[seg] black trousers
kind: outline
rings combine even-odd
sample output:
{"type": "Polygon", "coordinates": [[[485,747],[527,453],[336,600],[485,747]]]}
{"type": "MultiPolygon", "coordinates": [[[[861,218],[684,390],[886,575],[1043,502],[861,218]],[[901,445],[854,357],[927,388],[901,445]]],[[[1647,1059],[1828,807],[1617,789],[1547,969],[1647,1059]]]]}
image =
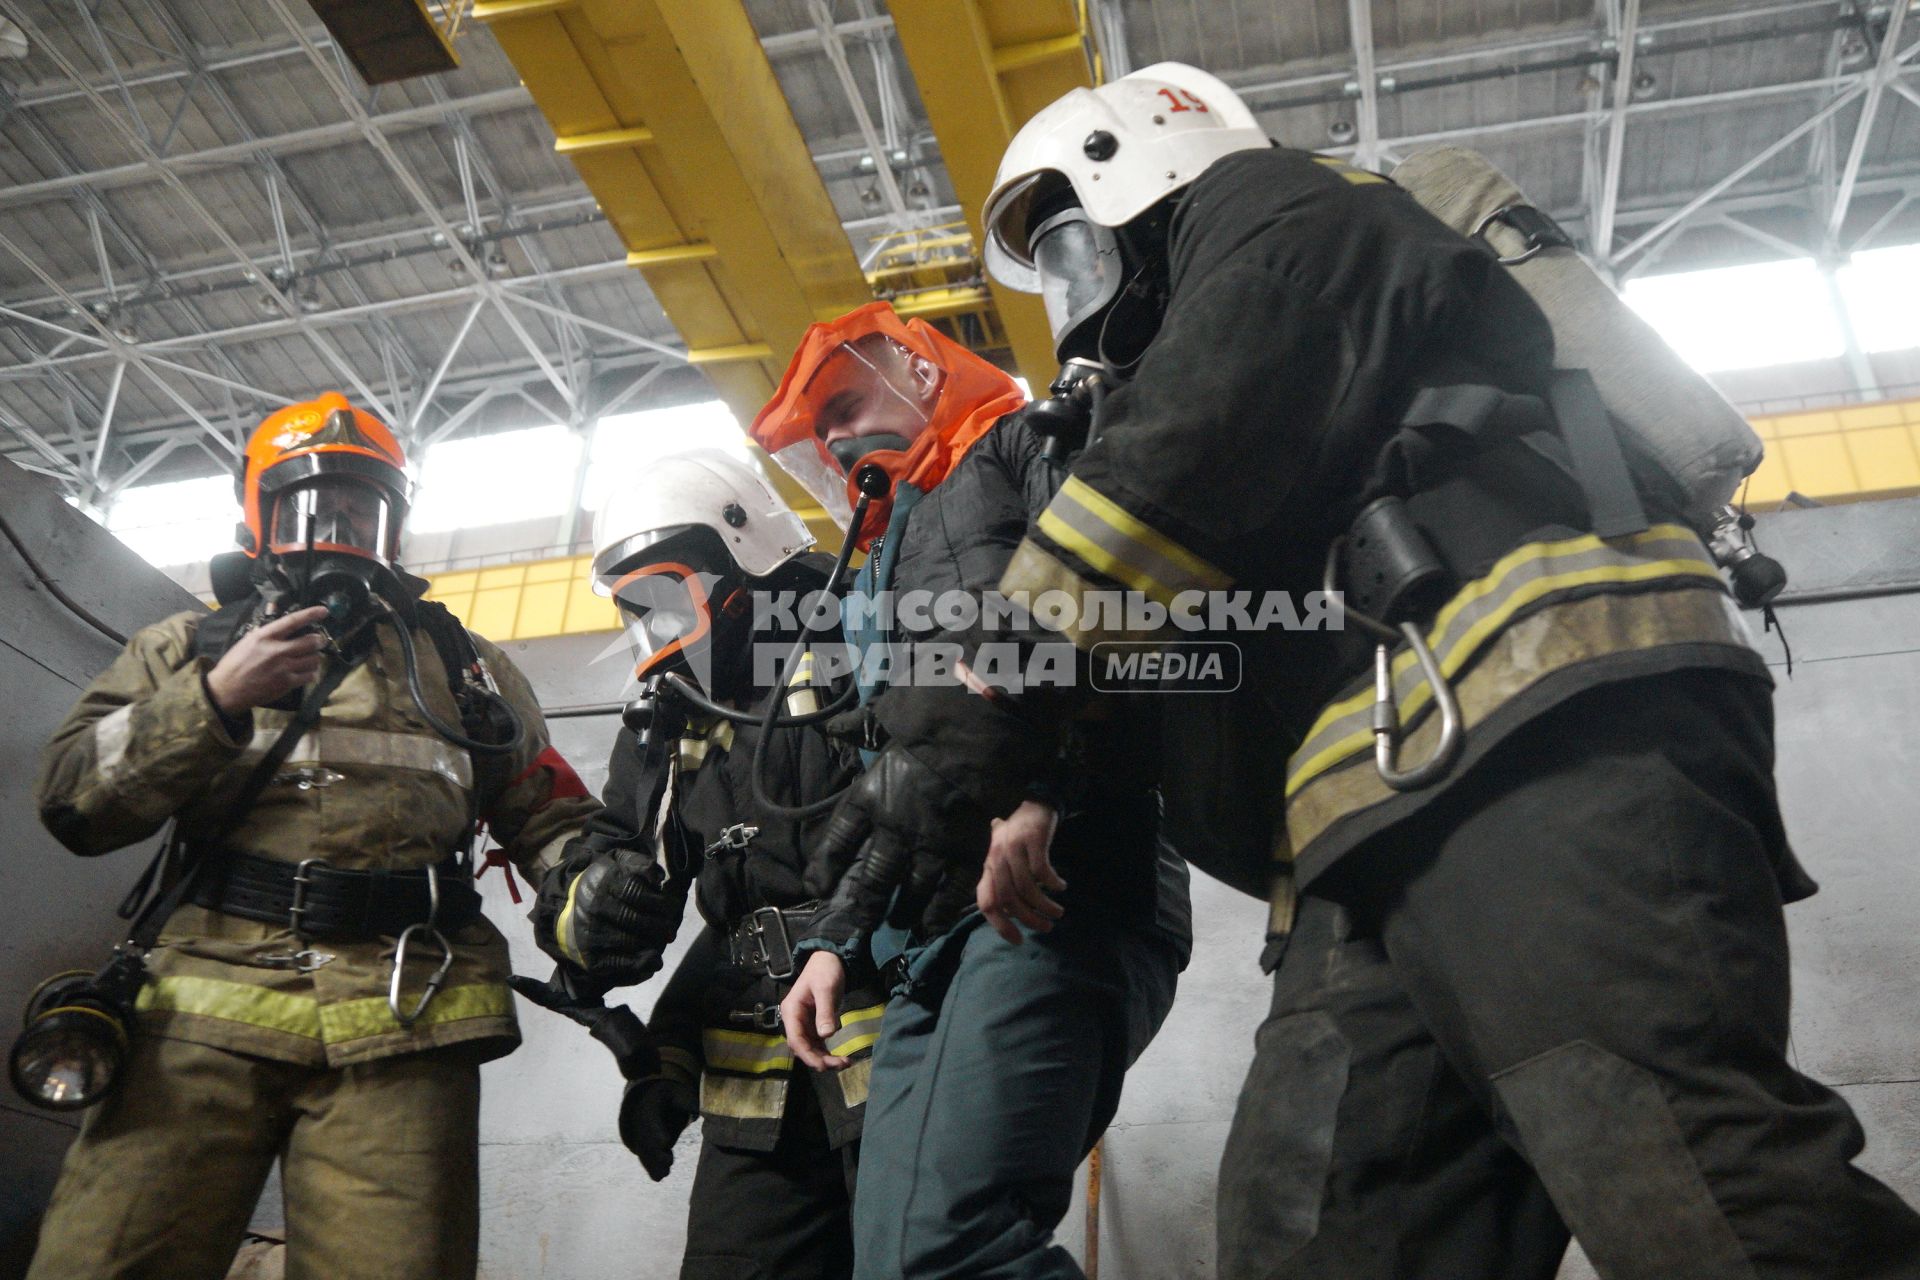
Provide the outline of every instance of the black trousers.
{"type": "Polygon", "coordinates": [[[1851,1164],[1865,1139],[1847,1104],[1788,1063],[1788,964],[1780,885],[1802,878],[1781,837],[1771,781],[1771,714],[1765,687],[1733,674],[1690,672],[1600,688],[1571,701],[1500,748],[1428,818],[1347,859],[1303,899],[1224,1156],[1219,1200],[1222,1278],[1552,1280],[1572,1230],[1604,1280],[1920,1276],[1920,1215],[1851,1164]]]}
{"type": "Polygon", "coordinates": [[[798,1065],[787,1090],[787,1108],[777,1146],[770,1152],[751,1151],[703,1141],[690,1195],[687,1247],[680,1280],[844,1280],[852,1274],[851,1202],[859,1145],[856,1140],[831,1149],[813,1078],[798,1065]]]}

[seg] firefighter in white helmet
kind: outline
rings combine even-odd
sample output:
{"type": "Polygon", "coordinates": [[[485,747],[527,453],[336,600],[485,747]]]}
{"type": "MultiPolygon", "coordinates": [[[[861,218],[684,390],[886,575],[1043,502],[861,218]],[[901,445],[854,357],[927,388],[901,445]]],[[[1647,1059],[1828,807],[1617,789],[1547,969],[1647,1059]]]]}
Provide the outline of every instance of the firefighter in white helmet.
{"type": "MultiPolygon", "coordinates": [[[[619,606],[645,698],[613,746],[603,812],[545,881],[534,916],[537,940],[576,981],[604,988],[643,981],[654,973],[691,892],[705,927],[656,1004],[649,1030],[658,1065],[629,1083],[620,1118],[620,1134],[655,1180],[667,1176],[677,1135],[695,1115],[704,1116],[703,1143],[692,1189],[683,1277],[693,1280],[751,1275],[831,1278],[851,1268],[850,1200],[865,1093],[863,1072],[820,1075],[793,1065],[778,1030],[777,1007],[795,965],[793,946],[812,918],[807,857],[833,798],[857,769],[857,755],[809,724],[765,726],[769,708],[785,721],[827,709],[832,684],[824,669],[838,651],[837,624],[823,629],[790,668],[786,659],[829,570],[805,526],[750,461],[718,450],[698,450],[660,460],[611,496],[596,522],[594,581],[619,606]]],[[[858,975],[838,1052],[864,1062],[876,1037],[882,1004],[871,975],[858,975]]]]}
{"type": "MultiPolygon", "coordinates": [[[[992,271],[1044,298],[1060,356],[1093,359],[1112,382],[1090,444],[1013,557],[1000,589],[1081,601],[1058,628],[1078,645],[1179,639],[1173,620],[1142,635],[1096,600],[1117,591],[1168,607],[1249,592],[1249,618],[1312,620],[1314,592],[1345,590],[1345,629],[1241,628],[1242,683],[1169,726],[1163,778],[1171,825],[1196,863],[1211,848],[1242,874],[1280,850],[1268,963],[1276,988],[1222,1167],[1220,1261],[1226,1277],[1553,1276],[1572,1228],[1602,1276],[1920,1277],[1920,1216],[1852,1164],[1862,1137],[1847,1103],[1790,1065],[1784,903],[1815,891],[1787,843],[1773,790],[1770,677],[1746,639],[1712,560],[1658,475],[1629,464],[1592,377],[1555,368],[1548,319],[1486,245],[1450,229],[1389,180],[1340,160],[1273,145],[1229,88],[1195,68],[1164,63],[1052,103],[1011,143],[984,213],[992,271]]],[[[835,815],[828,857],[861,850],[820,928],[856,929],[978,867],[992,818],[1013,810],[1067,699],[1013,695],[975,674],[965,684],[892,689],[879,710],[892,741],[835,815]]]]}

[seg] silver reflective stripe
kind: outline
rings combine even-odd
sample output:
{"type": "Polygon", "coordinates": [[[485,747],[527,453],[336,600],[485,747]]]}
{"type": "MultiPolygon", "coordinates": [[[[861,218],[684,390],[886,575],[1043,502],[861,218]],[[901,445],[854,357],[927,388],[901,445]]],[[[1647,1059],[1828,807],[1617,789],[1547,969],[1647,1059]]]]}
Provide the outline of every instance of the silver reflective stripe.
{"type": "MultiPolygon", "coordinates": [[[[468,790],[472,787],[471,760],[465,751],[439,739],[421,735],[324,725],[302,736],[285,761],[290,765],[311,763],[328,765],[351,764],[415,770],[435,774],[457,787],[468,790]]],[[[243,754],[243,759],[258,760],[271,745],[272,735],[257,731],[243,754]]]]}
{"type": "Polygon", "coordinates": [[[125,757],[131,738],[132,703],[120,707],[97,722],[93,730],[96,756],[96,769],[104,782],[112,783],[124,769],[125,757]]]}

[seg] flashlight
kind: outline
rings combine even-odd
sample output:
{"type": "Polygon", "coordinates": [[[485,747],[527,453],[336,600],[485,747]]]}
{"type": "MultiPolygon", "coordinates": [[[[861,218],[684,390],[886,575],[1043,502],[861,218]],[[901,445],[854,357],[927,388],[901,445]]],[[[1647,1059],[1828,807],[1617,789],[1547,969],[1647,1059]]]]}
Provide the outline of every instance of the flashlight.
{"type": "Polygon", "coordinates": [[[72,1111],[92,1106],[111,1094],[120,1083],[130,1047],[135,1001],[147,974],[139,956],[119,950],[99,972],[71,971],[47,979],[31,994],[23,1016],[24,1028],[9,1057],[9,1075],[15,1091],[30,1104],[53,1111],[72,1111]]]}

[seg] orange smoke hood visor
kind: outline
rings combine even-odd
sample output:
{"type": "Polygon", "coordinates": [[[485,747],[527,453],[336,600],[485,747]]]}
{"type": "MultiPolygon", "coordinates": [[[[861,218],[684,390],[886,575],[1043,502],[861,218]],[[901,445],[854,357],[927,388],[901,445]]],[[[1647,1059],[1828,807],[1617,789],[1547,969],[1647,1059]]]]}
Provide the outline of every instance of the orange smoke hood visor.
{"type": "MultiPolygon", "coordinates": [[[[918,319],[903,322],[888,303],[878,301],[808,329],[775,394],[755,418],[748,432],[770,455],[816,459],[841,477],[849,507],[857,502],[857,492],[815,434],[815,425],[834,381],[817,377],[842,349],[876,333],[940,369],[944,378],[927,427],[907,451],[879,450],[865,456],[861,461],[881,466],[897,485],[908,482],[925,491],[940,482],[965,453],[1000,417],[1023,404],[1026,398],[1011,376],[918,319]]],[[[873,503],[858,540],[863,546],[885,528],[890,498],[873,503]]]]}

